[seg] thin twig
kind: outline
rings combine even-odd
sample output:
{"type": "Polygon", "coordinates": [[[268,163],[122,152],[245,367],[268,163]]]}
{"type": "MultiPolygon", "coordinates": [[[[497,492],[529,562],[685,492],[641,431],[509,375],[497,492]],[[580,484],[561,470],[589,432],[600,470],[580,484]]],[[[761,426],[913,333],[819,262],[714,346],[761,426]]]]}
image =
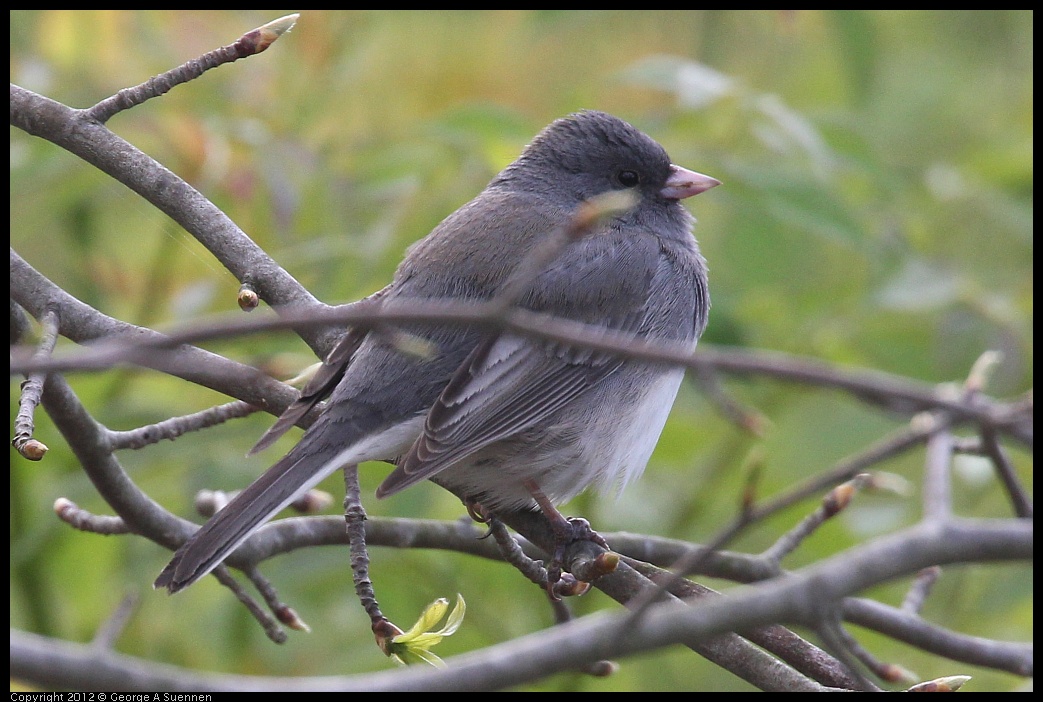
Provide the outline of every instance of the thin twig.
{"type": "Polygon", "coordinates": [[[980,428],[981,447],[985,454],[991,459],[1000,480],[1004,486],[1013,506],[1014,511],[1017,516],[1023,518],[1033,518],[1033,505],[1032,501],[1017,475],[1015,470],[1003,448],[999,443],[996,430],[992,426],[984,425],[980,428]]]}
{"type": "Polygon", "coordinates": [[[139,449],[166,439],[173,440],[186,433],[219,425],[232,419],[248,416],[261,410],[257,407],[242,401],[234,401],[189,414],[170,418],[157,423],[125,431],[109,431],[109,438],[114,449],[139,449]]]}
{"type": "Polygon", "coordinates": [[[88,118],[103,124],[119,112],[133,107],[155,97],[161,96],[175,87],[198,77],[208,70],[264,51],[282,35],[291,30],[300,14],[290,14],[248,32],[231,44],[218,48],[131,88],[126,88],[86,110],[88,118]]]}
{"type": "MultiPolygon", "coordinates": [[[[11,444],[22,456],[31,460],[41,460],[48,449],[46,445],[34,438],[34,417],[35,411],[41,400],[46,372],[31,372],[20,387],[19,408],[14,421],[14,437],[11,444]]],[[[52,303],[47,305],[46,310],[40,321],[42,331],[38,346],[33,355],[34,359],[50,358],[56,345],[60,327],[59,306],[52,303]]]]}

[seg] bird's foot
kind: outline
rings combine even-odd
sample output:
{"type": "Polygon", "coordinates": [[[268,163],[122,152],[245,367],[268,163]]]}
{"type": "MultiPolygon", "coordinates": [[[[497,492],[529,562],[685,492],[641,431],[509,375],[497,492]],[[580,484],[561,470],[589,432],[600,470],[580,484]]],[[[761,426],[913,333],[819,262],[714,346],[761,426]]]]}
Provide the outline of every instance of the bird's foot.
{"type": "Polygon", "coordinates": [[[547,565],[547,580],[546,587],[548,595],[554,600],[559,600],[561,596],[569,596],[583,594],[590,588],[590,584],[578,579],[570,573],[565,573],[563,569],[566,549],[571,545],[580,541],[589,541],[607,550],[609,546],[605,539],[592,529],[588,521],[582,518],[565,518],[555,509],[553,514],[547,514],[554,532],[555,544],[550,561],[547,565]]]}

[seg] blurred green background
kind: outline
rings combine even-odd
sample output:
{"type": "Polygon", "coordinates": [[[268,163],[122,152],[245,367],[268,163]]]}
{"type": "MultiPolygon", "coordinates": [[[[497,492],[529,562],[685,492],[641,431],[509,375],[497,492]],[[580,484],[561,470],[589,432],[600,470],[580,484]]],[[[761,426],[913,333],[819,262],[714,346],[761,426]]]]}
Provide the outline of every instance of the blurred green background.
{"type": "MultiPolygon", "coordinates": [[[[700,221],[695,232],[710,263],[713,310],[704,342],[773,349],[940,382],[961,380],[982,351],[1004,353],[989,391],[1007,397],[1032,388],[1033,30],[1029,11],[496,11],[305,11],[296,28],[263,54],[216,70],[109,121],[109,127],[200,189],[317,297],[331,303],[354,300],[385,285],[405,248],[478,191],[548,122],[579,108],[598,108],[625,118],[663,143],[676,163],[718,177],[725,185],[687,202],[700,221]]],[[[261,674],[336,674],[386,668],[352,590],[346,549],[317,549],[276,559],[264,569],[314,631],[271,645],[233,597],[211,580],[169,599],[148,587],[170,554],[138,538],[102,538],[76,532],[55,520],[49,506],[61,495],[102,514],[108,512],[43,414],[37,436],[53,449],[42,465],[11,458],[11,625],[85,642],[128,590],[142,597],[118,650],[187,666],[261,674]]],[[[238,282],[183,231],[125,187],[48,143],[11,129],[11,244],[31,264],[75,296],[120,320],[166,328],[233,309],[238,282]]],[[[765,461],[760,494],[772,494],[858,450],[904,422],[842,395],[759,379],[727,380],[729,392],[765,413],[773,425],[760,439],[723,420],[692,385],[684,388],[647,473],[620,497],[583,495],[565,509],[589,517],[596,527],[706,540],[735,513],[745,463],[755,454],[765,461]]],[[[74,107],[83,107],[224,44],[284,11],[11,11],[11,81],[74,107]]],[[[464,593],[469,613],[463,629],[436,652],[450,656],[551,625],[541,593],[504,567],[453,554],[375,549],[371,571],[386,614],[405,626],[435,597],[464,593]]],[[[134,479],[164,506],[188,517],[196,489],[242,487],[278,454],[242,458],[272,418],[257,416],[119,457],[134,479]]],[[[1010,640],[1032,638],[1032,566],[947,567],[924,614],[961,632],[1010,640]]],[[[84,403],[105,425],[125,430],[206,407],[225,398],[148,372],[120,371],[71,377],[84,403]]],[[[921,451],[884,466],[911,481],[912,496],[867,495],[786,559],[795,568],[920,519],[921,451]]],[[[614,678],[557,675],[533,687],[542,690],[744,690],[749,686],[678,647],[626,660],[614,678]]],[[[970,673],[970,690],[1016,689],[1021,679],[939,659],[857,630],[868,649],[928,677],[970,673]]],[[[371,495],[387,468],[373,465],[362,472],[367,509],[375,516],[458,518],[463,511],[456,499],[427,484],[378,504],[371,495]]],[[[287,377],[314,359],[299,339],[282,334],[211,344],[212,349],[287,377]]],[[[1007,500],[982,462],[964,458],[956,464],[955,510],[966,516],[1010,516],[1007,500]]],[[[814,506],[808,502],[751,529],[734,547],[759,551],[814,506]]],[[[616,606],[597,592],[575,603],[580,613],[616,606]]],[[[1012,446],[1014,463],[1031,489],[1032,456],[1012,446]]],[[[907,582],[868,593],[897,606],[907,582]]],[[[341,479],[326,484],[339,503],[341,479]]]]}

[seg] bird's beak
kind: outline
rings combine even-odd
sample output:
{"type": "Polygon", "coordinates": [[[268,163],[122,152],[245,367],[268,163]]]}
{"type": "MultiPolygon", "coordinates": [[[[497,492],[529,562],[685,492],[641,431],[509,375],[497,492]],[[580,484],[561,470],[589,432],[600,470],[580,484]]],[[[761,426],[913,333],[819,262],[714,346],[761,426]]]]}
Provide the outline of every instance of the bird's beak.
{"type": "Polygon", "coordinates": [[[709,176],[692,171],[676,165],[671,165],[671,173],[660,193],[665,199],[678,200],[696,195],[721,184],[719,180],[709,176]]]}

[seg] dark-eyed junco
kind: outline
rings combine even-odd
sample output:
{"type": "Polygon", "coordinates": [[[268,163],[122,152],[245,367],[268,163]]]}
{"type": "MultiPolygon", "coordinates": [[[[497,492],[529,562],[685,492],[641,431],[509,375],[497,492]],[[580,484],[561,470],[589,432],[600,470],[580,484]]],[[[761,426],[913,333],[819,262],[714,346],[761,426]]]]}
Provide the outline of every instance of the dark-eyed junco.
{"type": "MultiPolygon", "coordinates": [[[[557,505],[591,486],[622,486],[642,473],[658,439],[682,379],[683,370],[504,332],[493,333],[473,327],[417,325],[406,328],[429,343],[432,354],[406,353],[385,334],[354,330],[336,347],[315,379],[259,445],[266,445],[328,394],[327,408],[287,455],[227,504],[178,550],[154,584],[175,593],[207,574],[267,520],[341,466],[369,460],[398,460],[376,494],[382,498],[430,477],[490,510],[557,505]]],[[[603,112],[585,111],[554,121],[472,201],[462,206],[408,251],[391,284],[375,296],[385,300],[490,300],[520,279],[511,274],[548,239],[570,226],[582,204],[616,190],[633,193],[632,206],[599,220],[527,276],[514,296],[521,307],[651,339],[694,344],[706,325],[709,303],[705,262],[691,233],[693,219],[679,201],[718,185],[719,181],[672,164],[662,146],[629,124],[603,112]]]]}

